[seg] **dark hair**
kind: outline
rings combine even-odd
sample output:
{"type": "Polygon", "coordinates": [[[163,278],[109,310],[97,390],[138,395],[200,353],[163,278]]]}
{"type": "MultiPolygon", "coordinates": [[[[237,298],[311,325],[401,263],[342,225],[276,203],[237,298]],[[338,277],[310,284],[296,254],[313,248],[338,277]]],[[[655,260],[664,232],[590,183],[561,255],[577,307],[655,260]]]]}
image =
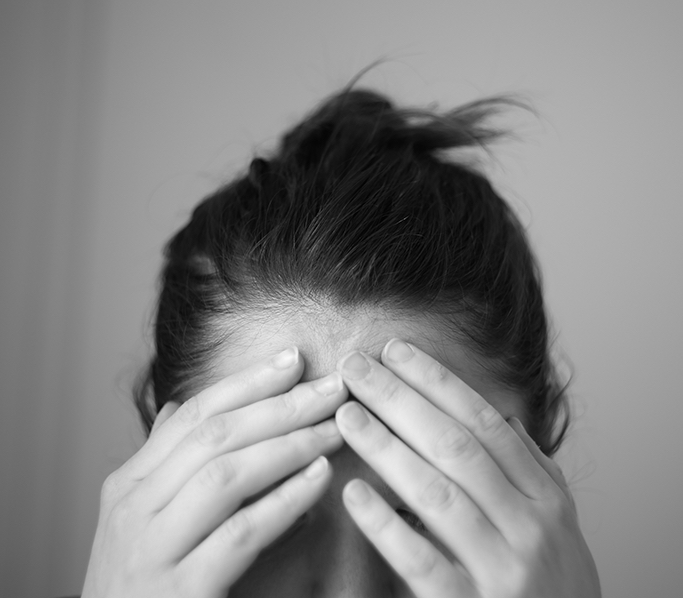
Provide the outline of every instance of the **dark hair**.
{"type": "Polygon", "coordinates": [[[466,344],[496,380],[524,396],[528,431],[547,455],[555,452],[565,435],[569,420],[565,395],[549,353],[549,336],[539,271],[519,220],[481,172],[447,154],[448,150],[484,147],[502,134],[489,126],[490,116],[519,103],[505,96],[478,101],[447,112],[396,109],[388,99],[374,92],[348,88],[328,100],[284,136],[279,147],[269,159],[255,157],[247,172],[200,202],[189,221],[167,244],[155,325],[155,354],[136,391],[136,403],[148,432],[158,411],[167,401],[185,401],[196,388],[197,378],[208,374],[211,357],[229,334],[229,326],[249,307],[271,301],[325,301],[344,308],[371,304],[398,310],[421,311],[450,322],[452,335],[466,344]]]}

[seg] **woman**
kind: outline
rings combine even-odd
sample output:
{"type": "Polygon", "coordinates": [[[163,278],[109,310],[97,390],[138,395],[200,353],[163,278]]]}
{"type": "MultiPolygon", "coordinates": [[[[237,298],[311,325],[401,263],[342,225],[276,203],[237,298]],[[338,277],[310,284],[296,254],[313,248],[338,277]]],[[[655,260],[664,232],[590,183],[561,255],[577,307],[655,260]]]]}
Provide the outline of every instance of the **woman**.
{"type": "Polygon", "coordinates": [[[579,528],[569,488],[552,457],[566,432],[565,398],[549,354],[548,328],[537,267],[518,220],[482,174],[444,152],[484,145],[498,134],[486,126],[488,117],[515,102],[499,98],[473,103],[445,114],[399,109],[374,92],[348,89],[331,98],[285,136],[271,159],[254,158],[247,172],[199,204],[188,223],[167,245],[155,327],[155,354],[137,394],[137,406],[150,434],[145,446],[105,482],[101,511],[83,597],[255,597],[593,597],[601,595],[595,566],[579,528]]]}

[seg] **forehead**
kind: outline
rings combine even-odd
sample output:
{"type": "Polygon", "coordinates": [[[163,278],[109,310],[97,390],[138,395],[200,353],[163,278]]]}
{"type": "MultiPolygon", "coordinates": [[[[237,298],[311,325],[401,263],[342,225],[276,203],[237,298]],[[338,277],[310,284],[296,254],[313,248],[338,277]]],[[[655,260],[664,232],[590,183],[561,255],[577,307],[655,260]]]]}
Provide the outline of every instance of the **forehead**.
{"type": "Polygon", "coordinates": [[[340,308],[329,305],[270,305],[251,309],[241,315],[230,331],[214,359],[212,377],[217,380],[241,370],[292,345],[297,346],[305,361],[303,381],[319,378],[335,370],[337,362],[351,351],[360,350],[378,359],[385,344],[392,338],[400,338],[417,346],[447,367],[492,404],[504,415],[522,415],[522,400],[516,393],[498,383],[471,351],[456,340],[456,336],[444,320],[420,313],[406,314],[375,306],[340,308]]]}

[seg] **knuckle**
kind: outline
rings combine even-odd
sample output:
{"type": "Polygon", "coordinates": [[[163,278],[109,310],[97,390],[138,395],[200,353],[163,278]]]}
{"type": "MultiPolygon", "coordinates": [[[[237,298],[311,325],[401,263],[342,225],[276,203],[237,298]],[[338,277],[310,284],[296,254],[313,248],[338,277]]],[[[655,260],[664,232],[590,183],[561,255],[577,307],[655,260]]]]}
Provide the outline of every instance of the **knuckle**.
{"type": "Polygon", "coordinates": [[[101,491],[101,498],[102,502],[108,502],[118,495],[121,485],[118,472],[116,471],[107,476],[103,484],[101,491]]]}
{"type": "Polygon", "coordinates": [[[280,506],[279,511],[285,515],[290,516],[298,512],[301,508],[299,501],[297,501],[293,492],[289,484],[282,484],[272,491],[273,498],[278,502],[280,506]]]}
{"type": "Polygon", "coordinates": [[[573,500],[568,498],[561,491],[557,491],[553,497],[548,500],[548,509],[550,517],[561,530],[566,530],[573,528],[576,524],[576,512],[574,508],[573,500]]]}
{"type": "Polygon", "coordinates": [[[400,395],[403,384],[401,381],[393,376],[391,376],[378,387],[377,391],[374,395],[378,403],[395,402],[400,395]]]}
{"type": "Polygon", "coordinates": [[[425,487],[420,494],[419,499],[421,504],[427,508],[434,511],[439,512],[446,510],[452,506],[461,498],[462,492],[458,486],[443,476],[437,476],[434,480],[425,487]]]}
{"type": "Polygon", "coordinates": [[[300,412],[300,405],[296,391],[293,389],[280,395],[276,403],[279,415],[282,419],[289,420],[296,420],[300,412]]]}
{"type": "Polygon", "coordinates": [[[527,549],[530,552],[534,552],[544,546],[546,533],[545,527],[540,519],[536,517],[526,519],[524,530],[524,534],[526,539],[527,549]]]}
{"type": "Polygon", "coordinates": [[[516,558],[509,558],[499,562],[500,569],[499,574],[493,581],[493,595],[525,596],[528,591],[529,585],[529,567],[522,559],[516,558]]]}
{"type": "Polygon", "coordinates": [[[426,385],[439,387],[445,382],[450,372],[447,368],[437,361],[433,360],[430,360],[424,367],[422,376],[426,385]]]}
{"type": "Polygon", "coordinates": [[[231,547],[236,546],[243,546],[250,543],[255,534],[255,525],[247,510],[242,509],[229,518],[221,528],[222,536],[221,538],[222,542],[231,547]]]}
{"type": "Polygon", "coordinates": [[[570,506],[569,501],[558,499],[545,504],[543,510],[533,509],[521,518],[519,544],[522,549],[520,554],[524,554],[532,560],[544,557],[557,551],[557,539],[571,537],[574,533],[578,525],[575,515],[570,506]]]}
{"type": "Polygon", "coordinates": [[[514,550],[510,553],[516,556],[508,561],[504,560],[506,578],[509,578],[511,570],[514,571],[515,558],[521,558],[523,561],[530,557],[533,561],[534,556],[542,552],[545,545],[545,538],[546,532],[543,524],[535,511],[521,513],[517,519],[514,531],[509,537],[509,541],[514,550]]]}
{"type": "Polygon", "coordinates": [[[113,506],[109,515],[109,520],[114,529],[118,531],[131,529],[132,523],[136,518],[135,516],[136,510],[132,500],[129,496],[125,496],[113,506]]]}
{"type": "Polygon", "coordinates": [[[230,427],[225,416],[214,416],[205,420],[196,428],[195,437],[198,443],[207,447],[215,447],[219,446],[226,440],[230,433],[230,427]]]}
{"type": "Polygon", "coordinates": [[[398,517],[393,511],[387,510],[382,510],[376,514],[368,524],[371,531],[374,536],[378,536],[385,532],[398,517]]]}
{"type": "Polygon", "coordinates": [[[212,490],[215,489],[221,489],[234,483],[237,476],[236,470],[231,457],[215,458],[208,463],[200,470],[199,477],[200,483],[212,490]]]}
{"type": "Polygon", "coordinates": [[[393,436],[387,429],[382,426],[377,426],[372,432],[372,434],[368,441],[368,445],[370,450],[375,453],[380,453],[389,450],[393,444],[393,436]]]}
{"type": "Polygon", "coordinates": [[[471,459],[477,454],[477,444],[473,436],[465,429],[457,425],[453,425],[448,428],[437,438],[434,449],[437,457],[449,460],[454,459],[471,459]]]}
{"type": "Polygon", "coordinates": [[[504,425],[507,426],[499,412],[491,404],[485,403],[476,407],[472,417],[473,427],[477,430],[482,432],[488,436],[493,436],[497,435],[504,429],[504,425]]]}
{"type": "Polygon", "coordinates": [[[427,577],[433,572],[437,564],[437,557],[433,549],[425,543],[421,542],[411,550],[405,566],[405,572],[408,577],[418,578],[427,577]]]}
{"type": "Polygon", "coordinates": [[[116,470],[107,476],[103,483],[100,496],[101,504],[104,505],[110,505],[119,498],[127,491],[128,487],[120,470],[116,470]]]}

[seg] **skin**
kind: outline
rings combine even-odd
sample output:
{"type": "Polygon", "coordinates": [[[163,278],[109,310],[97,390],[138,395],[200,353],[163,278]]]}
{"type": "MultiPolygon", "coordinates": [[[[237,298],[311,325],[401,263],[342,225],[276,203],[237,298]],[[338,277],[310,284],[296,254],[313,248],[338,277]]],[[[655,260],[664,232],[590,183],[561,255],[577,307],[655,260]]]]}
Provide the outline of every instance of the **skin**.
{"type": "Polygon", "coordinates": [[[460,346],[424,315],[400,318],[378,309],[346,311],[297,308],[246,317],[216,361],[212,383],[179,408],[169,404],[162,410],[146,445],[104,483],[99,523],[83,594],[84,598],[134,596],[378,598],[395,597],[539,598],[543,596],[589,598],[601,595],[595,566],[578,526],[573,501],[559,468],[537,448],[515,416],[523,420],[523,398],[495,383],[460,346]],[[295,346],[290,364],[276,366],[271,355],[295,346]]]}

